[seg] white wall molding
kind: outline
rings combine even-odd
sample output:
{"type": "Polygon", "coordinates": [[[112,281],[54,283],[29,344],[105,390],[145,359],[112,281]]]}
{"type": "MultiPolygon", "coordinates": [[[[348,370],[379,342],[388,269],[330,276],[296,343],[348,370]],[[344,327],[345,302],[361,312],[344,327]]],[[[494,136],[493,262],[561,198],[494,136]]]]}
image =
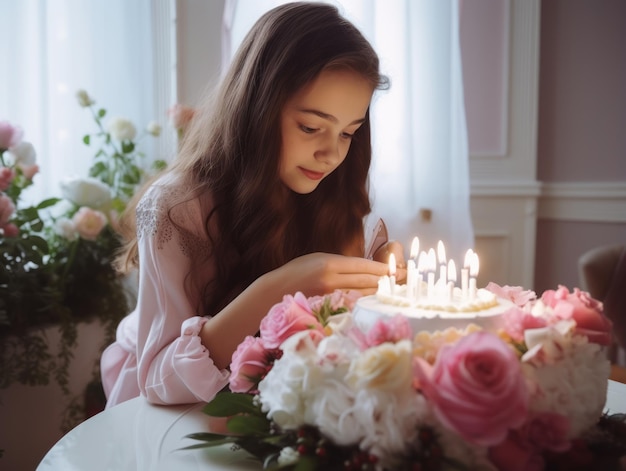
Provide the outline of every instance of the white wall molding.
{"type": "MultiPolygon", "coordinates": [[[[500,71],[493,70],[491,80],[501,79],[499,94],[498,87],[492,83],[492,95],[498,94],[499,110],[499,120],[502,126],[496,130],[492,130],[493,146],[471,148],[470,142],[470,160],[485,159],[501,159],[507,156],[509,145],[509,117],[511,113],[510,107],[511,67],[511,43],[512,27],[511,0],[501,0],[502,15],[500,19],[502,36],[491,39],[502,44],[501,53],[499,57],[500,71]]],[[[481,67],[485,64],[468,64],[469,67],[481,67]]],[[[492,8],[492,6],[485,4],[481,6],[477,4],[481,8],[492,8]]],[[[473,115],[474,119],[478,120],[479,116],[473,115]]]]}
{"type": "Polygon", "coordinates": [[[520,197],[524,198],[529,197],[538,197],[541,193],[541,186],[539,182],[535,181],[498,181],[471,181],[471,197],[520,197]]]}
{"type": "Polygon", "coordinates": [[[508,59],[505,64],[509,65],[507,90],[509,95],[506,99],[507,121],[504,155],[474,154],[470,155],[470,173],[472,182],[494,180],[498,181],[514,175],[524,179],[532,179],[536,174],[536,155],[539,67],[540,0],[512,0],[508,6],[509,20],[510,46],[508,59]]]}
{"type": "Polygon", "coordinates": [[[620,223],[626,223],[626,182],[568,182],[566,183],[549,183],[542,186],[538,209],[538,219],[565,221],[620,223]]]}

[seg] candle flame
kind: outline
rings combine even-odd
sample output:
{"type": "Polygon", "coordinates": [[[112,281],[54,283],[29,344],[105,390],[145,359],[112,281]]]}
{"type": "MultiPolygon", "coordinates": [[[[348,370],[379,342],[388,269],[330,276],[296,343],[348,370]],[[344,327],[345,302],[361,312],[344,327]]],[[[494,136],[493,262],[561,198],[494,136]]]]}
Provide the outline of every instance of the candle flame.
{"type": "Polygon", "coordinates": [[[448,274],[448,281],[452,281],[452,282],[456,283],[457,279],[457,274],[455,262],[452,258],[448,263],[447,276],[448,274]]]}
{"type": "Polygon", "coordinates": [[[478,275],[479,269],[479,260],[478,255],[474,252],[472,255],[470,262],[470,276],[475,277],[478,275]]]}
{"type": "Polygon", "coordinates": [[[445,264],[446,262],[446,255],[445,248],[443,242],[439,240],[437,245],[437,249],[438,259],[440,264],[445,264]]]}
{"type": "Polygon", "coordinates": [[[464,268],[469,268],[471,263],[472,255],[474,253],[472,249],[468,249],[465,255],[464,264],[464,268]]]}
{"type": "Polygon", "coordinates": [[[414,238],[411,245],[410,254],[410,258],[414,259],[418,257],[419,249],[419,241],[418,237],[414,237],[414,238]]]}
{"type": "Polygon", "coordinates": [[[389,272],[390,276],[395,276],[396,272],[396,259],[394,254],[390,254],[389,259],[389,272]]]}

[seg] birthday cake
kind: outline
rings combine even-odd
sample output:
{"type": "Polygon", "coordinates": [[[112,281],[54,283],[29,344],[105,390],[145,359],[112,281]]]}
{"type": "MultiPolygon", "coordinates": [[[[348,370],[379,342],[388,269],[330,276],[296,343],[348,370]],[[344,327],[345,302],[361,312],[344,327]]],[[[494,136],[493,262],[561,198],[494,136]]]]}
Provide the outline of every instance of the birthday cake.
{"type": "Polygon", "coordinates": [[[452,297],[442,296],[425,297],[413,301],[406,297],[406,285],[401,285],[393,295],[381,293],[360,298],[357,302],[353,312],[355,324],[364,331],[368,331],[379,318],[402,315],[408,319],[414,333],[421,331],[442,331],[448,328],[464,329],[468,324],[474,324],[486,330],[494,331],[501,327],[503,314],[516,306],[512,301],[497,296],[487,289],[478,289],[472,298],[464,297],[460,289],[454,289],[452,297]]]}
{"type": "Polygon", "coordinates": [[[503,325],[503,314],[517,306],[511,300],[498,296],[490,290],[476,287],[476,276],[478,272],[478,255],[469,249],[465,257],[465,265],[461,272],[461,286],[456,286],[457,277],[454,260],[446,260],[445,249],[441,240],[438,245],[439,273],[436,272],[437,264],[434,249],[421,253],[418,260],[416,249],[416,240],[414,240],[408,265],[406,283],[400,285],[395,283],[395,257],[390,258],[390,275],[380,278],[376,295],[364,297],[358,300],[353,312],[355,324],[366,333],[380,318],[402,315],[408,319],[413,332],[427,331],[431,332],[440,331],[450,328],[462,329],[471,324],[490,331],[495,331],[503,325]]]}

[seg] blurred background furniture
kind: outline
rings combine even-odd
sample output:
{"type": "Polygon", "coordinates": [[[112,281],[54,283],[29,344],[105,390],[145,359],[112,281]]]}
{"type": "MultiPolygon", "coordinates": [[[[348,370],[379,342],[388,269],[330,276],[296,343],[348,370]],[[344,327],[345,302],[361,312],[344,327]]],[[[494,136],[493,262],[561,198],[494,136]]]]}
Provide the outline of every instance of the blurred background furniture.
{"type": "Polygon", "coordinates": [[[609,357],[615,368],[616,374],[624,373],[626,364],[626,244],[601,245],[591,249],[581,255],[578,262],[581,289],[589,292],[592,297],[603,302],[605,315],[613,322],[614,342],[609,351],[609,357]]]}

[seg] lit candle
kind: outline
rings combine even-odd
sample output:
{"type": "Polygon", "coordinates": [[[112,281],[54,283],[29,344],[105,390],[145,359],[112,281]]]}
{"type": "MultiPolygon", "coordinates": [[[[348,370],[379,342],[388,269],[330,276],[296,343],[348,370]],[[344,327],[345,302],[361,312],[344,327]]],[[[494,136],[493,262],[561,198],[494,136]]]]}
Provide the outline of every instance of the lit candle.
{"type": "Polygon", "coordinates": [[[378,281],[378,287],[377,294],[385,295],[389,295],[390,293],[389,277],[387,275],[383,275],[378,281]]]}
{"type": "Polygon", "coordinates": [[[407,263],[407,270],[406,293],[406,297],[411,301],[416,297],[415,292],[416,267],[415,261],[413,259],[409,259],[407,263]]]}
{"type": "Polygon", "coordinates": [[[447,288],[447,295],[449,300],[451,300],[453,296],[453,293],[457,277],[455,262],[451,259],[448,263],[447,272],[448,279],[447,288]]]}
{"type": "Polygon", "coordinates": [[[416,293],[416,297],[419,298],[422,293],[422,289],[423,273],[428,271],[428,256],[426,252],[422,251],[419,256],[418,260],[417,269],[416,286],[417,284],[416,293]]]}
{"type": "Polygon", "coordinates": [[[393,295],[395,291],[396,277],[396,261],[395,256],[392,252],[389,257],[389,275],[390,283],[389,281],[391,295],[393,295]]]}
{"type": "Polygon", "coordinates": [[[446,272],[446,255],[445,248],[443,242],[439,239],[437,247],[437,252],[440,270],[438,284],[445,286],[447,277],[446,272]]]}
{"type": "Polygon", "coordinates": [[[461,279],[462,296],[465,300],[468,295],[468,287],[469,269],[472,257],[473,251],[472,249],[468,249],[465,255],[463,268],[461,270],[461,279]]]}
{"type": "Polygon", "coordinates": [[[470,298],[472,299],[476,297],[477,289],[476,282],[476,278],[478,274],[479,268],[479,262],[478,255],[474,252],[472,255],[470,263],[470,273],[469,286],[470,298]]]}
{"type": "Polygon", "coordinates": [[[428,271],[427,278],[428,276],[427,283],[428,283],[427,288],[427,294],[429,298],[432,298],[434,294],[435,277],[436,267],[436,258],[435,254],[434,249],[430,248],[428,254],[428,271]]]}
{"type": "Polygon", "coordinates": [[[419,253],[419,241],[418,237],[414,237],[414,238],[411,245],[410,254],[410,258],[417,262],[417,258],[419,253]]]}
{"type": "Polygon", "coordinates": [[[417,272],[416,274],[417,269],[416,264],[419,251],[419,241],[418,237],[414,237],[411,246],[410,253],[410,257],[407,263],[407,270],[406,295],[409,301],[415,300],[418,295],[417,272]]]}

